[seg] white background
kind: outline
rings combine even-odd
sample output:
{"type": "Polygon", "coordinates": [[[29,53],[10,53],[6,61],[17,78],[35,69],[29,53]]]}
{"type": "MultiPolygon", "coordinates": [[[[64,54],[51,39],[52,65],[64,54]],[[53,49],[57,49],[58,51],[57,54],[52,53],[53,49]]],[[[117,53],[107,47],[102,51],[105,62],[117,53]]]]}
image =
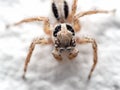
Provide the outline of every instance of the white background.
{"type": "Polygon", "coordinates": [[[95,38],[98,44],[98,62],[95,70],[90,81],[86,81],[93,62],[92,48],[90,44],[84,45],[77,45],[80,52],[76,59],[72,61],[65,59],[63,62],[59,63],[54,59],[51,53],[53,48],[51,45],[45,46],[36,46],[31,59],[26,76],[26,80],[21,79],[23,72],[24,63],[31,41],[36,37],[41,37],[45,36],[42,26],[41,22],[27,24],[23,24],[19,26],[8,29],[5,28],[5,25],[9,23],[13,23],[27,17],[42,16],[47,16],[51,17],[50,14],[50,0],[0,0],[0,90],[120,90],[120,52],[120,6],[118,0],[78,0],[78,5],[77,12],[96,9],[105,10],[110,10],[115,9],[117,10],[115,14],[110,13],[108,14],[98,14],[84,17],[80,18],[82,26],[81,32],[76,35],[83,36],[89,36],[95,38]]]}

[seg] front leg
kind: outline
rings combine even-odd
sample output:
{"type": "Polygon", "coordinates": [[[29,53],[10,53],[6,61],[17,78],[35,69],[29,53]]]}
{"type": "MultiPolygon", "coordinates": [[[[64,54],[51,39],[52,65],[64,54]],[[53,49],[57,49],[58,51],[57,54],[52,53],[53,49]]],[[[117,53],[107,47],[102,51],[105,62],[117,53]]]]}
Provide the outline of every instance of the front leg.
{"type": "Polygon", "coordinates": [[[24,66],[24,71],[23,78],[25,78],[25,75],[27,70],[28,64],[30,61],[30,59],[36,44],[49,44],[51,43],[47,40],[43,38],[37,38],[33,40],[30,46],[28,55],[27,55],[24,66]]]}
{"type": "Polygon", "coordinates": [[[91,77],[92,73],[94,70],[97,63],[97,57],[98,59],[97,54],[97,44],[95,40],[91,38],[85,37],[84,38],[80,39],[82,38],[77,38],[76,42],[77,40],[77,43],[81,44],[85,44],[90,43],[92,44],[93,52],[94,57],[93,58],[93,62],[94,62],[90,71],[88,78],[89,80],[91,77]]]}

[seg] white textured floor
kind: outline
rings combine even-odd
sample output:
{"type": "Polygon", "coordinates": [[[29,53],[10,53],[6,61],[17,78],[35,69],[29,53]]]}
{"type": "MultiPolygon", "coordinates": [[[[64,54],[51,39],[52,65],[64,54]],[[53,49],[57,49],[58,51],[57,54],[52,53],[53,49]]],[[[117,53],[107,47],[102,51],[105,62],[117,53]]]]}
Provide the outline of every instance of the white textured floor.
{"type": "Polygon", "coordinates": [[[58,63],[53,57],[51,53],[53,46],[36,46],[30,62],[26,76],[27,80],[23,80],[21,77],[23,73],[23,68],[25,59],[28,52],[29,46],[34,37],[43,37],[44,35],[42,28],[42,23],[37,23],[23,24],[17,27],[12,27],[9,29],[5,29],[6,24],[15,22],[20,20],[26,17],[41,16],[49,16],[50,10],[50,0],[0,0],[0,90],[120,90],[120,33],[120,6],[118,0],[78,0],[78,7],[77,11],[82,11],[86,10],[99,9],[110,10],[115,9],[117,10],[115,15],[111,13],[112,14],[100,14],[88,16],[84,17],[80,19],[82,26],[81,32],[77,35],[88,35],[91,37],[95,38],[98,44],[98,61],[97,66],[94,72],[90,81],[86,80],[93,62],[92,61],[93,56],[92,53],[92,49],[91,45],[79,45],[78,47],[80,51],[79,55],[74,61],[65,60],[61,63],[58,63]]]}

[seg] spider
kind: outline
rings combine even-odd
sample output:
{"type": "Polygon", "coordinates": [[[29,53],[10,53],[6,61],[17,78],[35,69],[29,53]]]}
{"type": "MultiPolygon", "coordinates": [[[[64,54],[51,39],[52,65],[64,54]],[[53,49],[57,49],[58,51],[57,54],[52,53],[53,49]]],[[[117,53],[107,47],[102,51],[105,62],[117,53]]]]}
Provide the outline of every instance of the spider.
{"type": "MultiPolygon", "coordinates": [[[[54,50],[52,52],[53,57],[58,61],[62,61],[63,57],[62,58],[62,53],[65,52],[67,53],[67,56],[69,60],[73,60],[78,54],[79,52],[77,48],[76,49],[76,44],[85,44],[90,43],[92,44],[93,52],[93,63],[92,67],[88,76],[88,79],[90,79],[93,71],[94,71],[95,67],[97,63],[97,57],[98,59],[97,52],[97,44],[95,40],[95,39],[89,37],[85,37],[81,38],[76,36],[75,34],[81,30],[81,25],[79,19],[80,18],[84,16],[89,15],[100,13],[108,13],[112,11],[101,10],[94,10],[82,12],[80,12],[77,14],[76,15],[77,3],[78,0],[73,0],[73,2],[71,10],[69,8],[68,4],[66,0],[62,0],[56,1],[57,0],[52,0],[51,7],[51,9],[53,13],[53,15],[56,21],[55,22],[53,25],[50,25],[50,19],[47,17],[41,17],[27,18],[20,21],[16,23],[7,25],[6,27],[14,26],[19,25],[23,23],[26,23],[36,21],[42,21],[44,24],[44,29],[43,29],[45,33],[46,34],[50,37],[46,38],[35,38],[32,42],[29,48],[29,51],[26,58],[24,68],[24,72],[23,76],[24,78],[27,70],[28,64],[30,61],[30,59],[36,44],[40,44],[45,45],[50,44],[54,45],[54,50]]],[[[115,10],[111,10],[113,11],[115,10]]]]}

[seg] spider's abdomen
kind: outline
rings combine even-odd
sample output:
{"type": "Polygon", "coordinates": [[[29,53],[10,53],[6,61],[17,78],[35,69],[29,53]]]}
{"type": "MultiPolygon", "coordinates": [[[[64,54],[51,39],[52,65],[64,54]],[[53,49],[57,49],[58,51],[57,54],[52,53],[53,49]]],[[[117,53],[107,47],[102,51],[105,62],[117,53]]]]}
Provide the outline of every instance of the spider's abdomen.
{"type": "Polygon", "coordinates": [[[64,9],[65,19],[67,19],[69,13],[69,9],[68,5],[66,1],[64,1],[64,9]]]}
{"type": "Polygon", "coordinates": [[[58,21],[60,18],[58,11],[58,10],[55,3],[53,1],[52,5],[52,9],[54,16],[58,21]]]}
{"type": "Polygon", "coordinates": [[[52,5],[52,11],[54,16],[58,21],[63,22],[65,21],[65,18],[66,20],[69,14],[69,8],[67,2],[63,0],[63,1],[57,3],[53,2],[52,5]]]}

